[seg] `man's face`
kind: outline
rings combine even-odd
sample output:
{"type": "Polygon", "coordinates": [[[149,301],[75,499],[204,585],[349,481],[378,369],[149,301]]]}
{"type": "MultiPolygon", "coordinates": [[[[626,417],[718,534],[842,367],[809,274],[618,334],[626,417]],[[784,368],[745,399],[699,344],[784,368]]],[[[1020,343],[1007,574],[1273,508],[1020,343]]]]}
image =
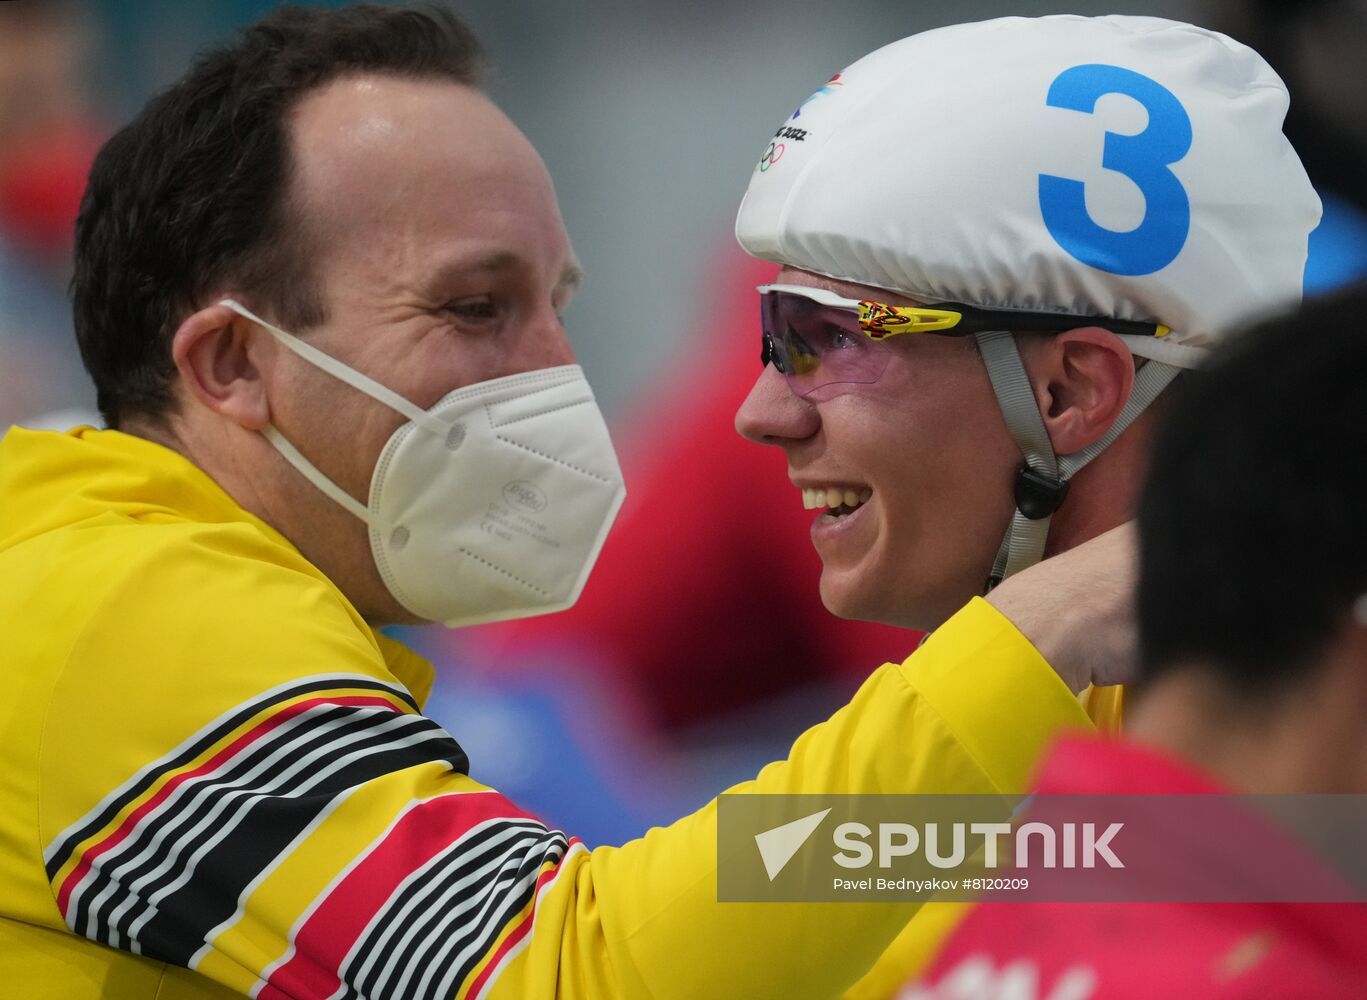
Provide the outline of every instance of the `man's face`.
{"type": "MultiPolygon", "coordinates": [[[[737,415],[737,430],[751,440],[785,449],[796,503],[803,503],[802,488],[872,493],[869,500],[843,517],[813,510],[812,541],[823,562],[821,593],[826,607],[839,616],[922,629],[934,628],[983,587],[1012,510],[1012,477],[1021,457],[1004,424],[983,363],[971,338],[911,334],[889,338],[877,347],[893,355],[879,380],[815,402],[792,394],[782,374],[767,366],[737,415]]],[[[785,267],[777,282],[828,288],[846,297],[906,305],[914,301],[880,290],[785,267]]]]}
{"type": "MultiPolygon", "coordinates": [[[[305,334],[312,344],[426,409],[456,388],[508,375],[574,361],[558,315],[572,296],[579,274],[545,167],[531,145],[487,98],[457,83],[364,76],[338,81],[305,98],[291,118],[291,141],[296,169],[291,188],[328,320],[305,334]]],[[[406,418],[282,350],[275,350],[269,397],[272,422],[333,480],[364,503],[378,453],[406,418]]],[[[405,619],[382,586],[370,560],[364,526],[291,472],[294,508],[313,509],[317,520],[292,534],[305,553],[342,584],[364,613],[379,618],[405,619]]]]}

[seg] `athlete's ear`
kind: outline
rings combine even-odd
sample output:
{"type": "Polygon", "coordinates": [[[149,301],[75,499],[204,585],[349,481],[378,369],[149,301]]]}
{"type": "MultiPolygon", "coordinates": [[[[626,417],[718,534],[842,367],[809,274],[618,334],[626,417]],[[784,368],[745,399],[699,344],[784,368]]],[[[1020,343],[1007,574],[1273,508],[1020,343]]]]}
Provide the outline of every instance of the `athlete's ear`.
{"type": "Polygon", "coordinates": [[[1118,418],[1130,396],[1135,377],[1134,358],[1128,347],[1116,334],[1098,327],[1081,327],[1060,334],[1029,337],[1021,344],[1022,354],[1054,451],[1061,456],[1081,450],[1101,438],[1118,418]]]}
{"type": "Polygon", "coordinates": [[[269,352],[268,337],[254,336],[254,325],[226,306],[212,305],[191,314],[179,326],[172,339],[172,356],[189,397],[205,407],[249,430],[261,431],[269,424],[270,413],[260,369],[263,352],[269,352]]]}

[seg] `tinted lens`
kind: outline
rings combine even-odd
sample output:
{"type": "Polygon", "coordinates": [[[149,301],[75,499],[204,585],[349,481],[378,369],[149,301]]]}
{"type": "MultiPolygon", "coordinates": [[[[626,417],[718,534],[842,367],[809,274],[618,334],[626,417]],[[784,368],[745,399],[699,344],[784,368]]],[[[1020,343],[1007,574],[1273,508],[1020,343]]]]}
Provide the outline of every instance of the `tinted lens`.
{"type": "Polygon", "coordinates": [[[770,347],[771,359],[796,394],[806,396],[825,386],[845,383],[865,384],[875,382],[886,368],[890,355],[885,346],[874,343],[860,328],[855,313],[843,309],[822,305],[802,296],[783,292],[768,292],[761,296],[763,333],[770,347]]]}

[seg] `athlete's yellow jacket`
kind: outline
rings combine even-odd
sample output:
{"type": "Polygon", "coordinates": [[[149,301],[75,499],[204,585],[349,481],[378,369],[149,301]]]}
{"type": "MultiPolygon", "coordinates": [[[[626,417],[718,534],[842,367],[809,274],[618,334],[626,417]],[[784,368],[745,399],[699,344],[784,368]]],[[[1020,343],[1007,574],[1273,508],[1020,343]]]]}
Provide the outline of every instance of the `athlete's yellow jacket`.
{"type": "MultiPolygon", "coordinates": [[[[851,986],[913,914],[912,904],[718,904],[714,805],[622,847],[587,850],[472,779],[457,741],[419,713],[433,676],[429,664],[367,626],[341,592],[276,531],[241,508],[203,472],[175,453],[137,437],[86,428],[64,434],[11,430],[0,447],[0,669],[9,696],[0,707],[0,993],[21,997],[189,998],[248,993],[262,997],[829,996],[851,986]]],[[[1079,703],[1015,628],[979,600],[934,634],[905,664],[881,666],[842,711],[800,737],[790,754],[737,792],[983,792],[1020,790],[1041,747],[1061,727],[1088,724],[1079,703]]]]}

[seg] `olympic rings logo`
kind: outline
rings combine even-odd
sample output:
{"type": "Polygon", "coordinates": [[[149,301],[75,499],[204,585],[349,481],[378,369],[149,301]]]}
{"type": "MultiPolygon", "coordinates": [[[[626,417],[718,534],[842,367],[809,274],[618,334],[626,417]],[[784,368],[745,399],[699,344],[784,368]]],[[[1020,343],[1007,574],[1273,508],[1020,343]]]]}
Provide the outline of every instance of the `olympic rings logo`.
{"type": "Polygon", "coordinates": [[[765,172],[780,160],[787,146],[783,143],[771,142],[759,162],[758,168],[761,172],[765,172]]]}

